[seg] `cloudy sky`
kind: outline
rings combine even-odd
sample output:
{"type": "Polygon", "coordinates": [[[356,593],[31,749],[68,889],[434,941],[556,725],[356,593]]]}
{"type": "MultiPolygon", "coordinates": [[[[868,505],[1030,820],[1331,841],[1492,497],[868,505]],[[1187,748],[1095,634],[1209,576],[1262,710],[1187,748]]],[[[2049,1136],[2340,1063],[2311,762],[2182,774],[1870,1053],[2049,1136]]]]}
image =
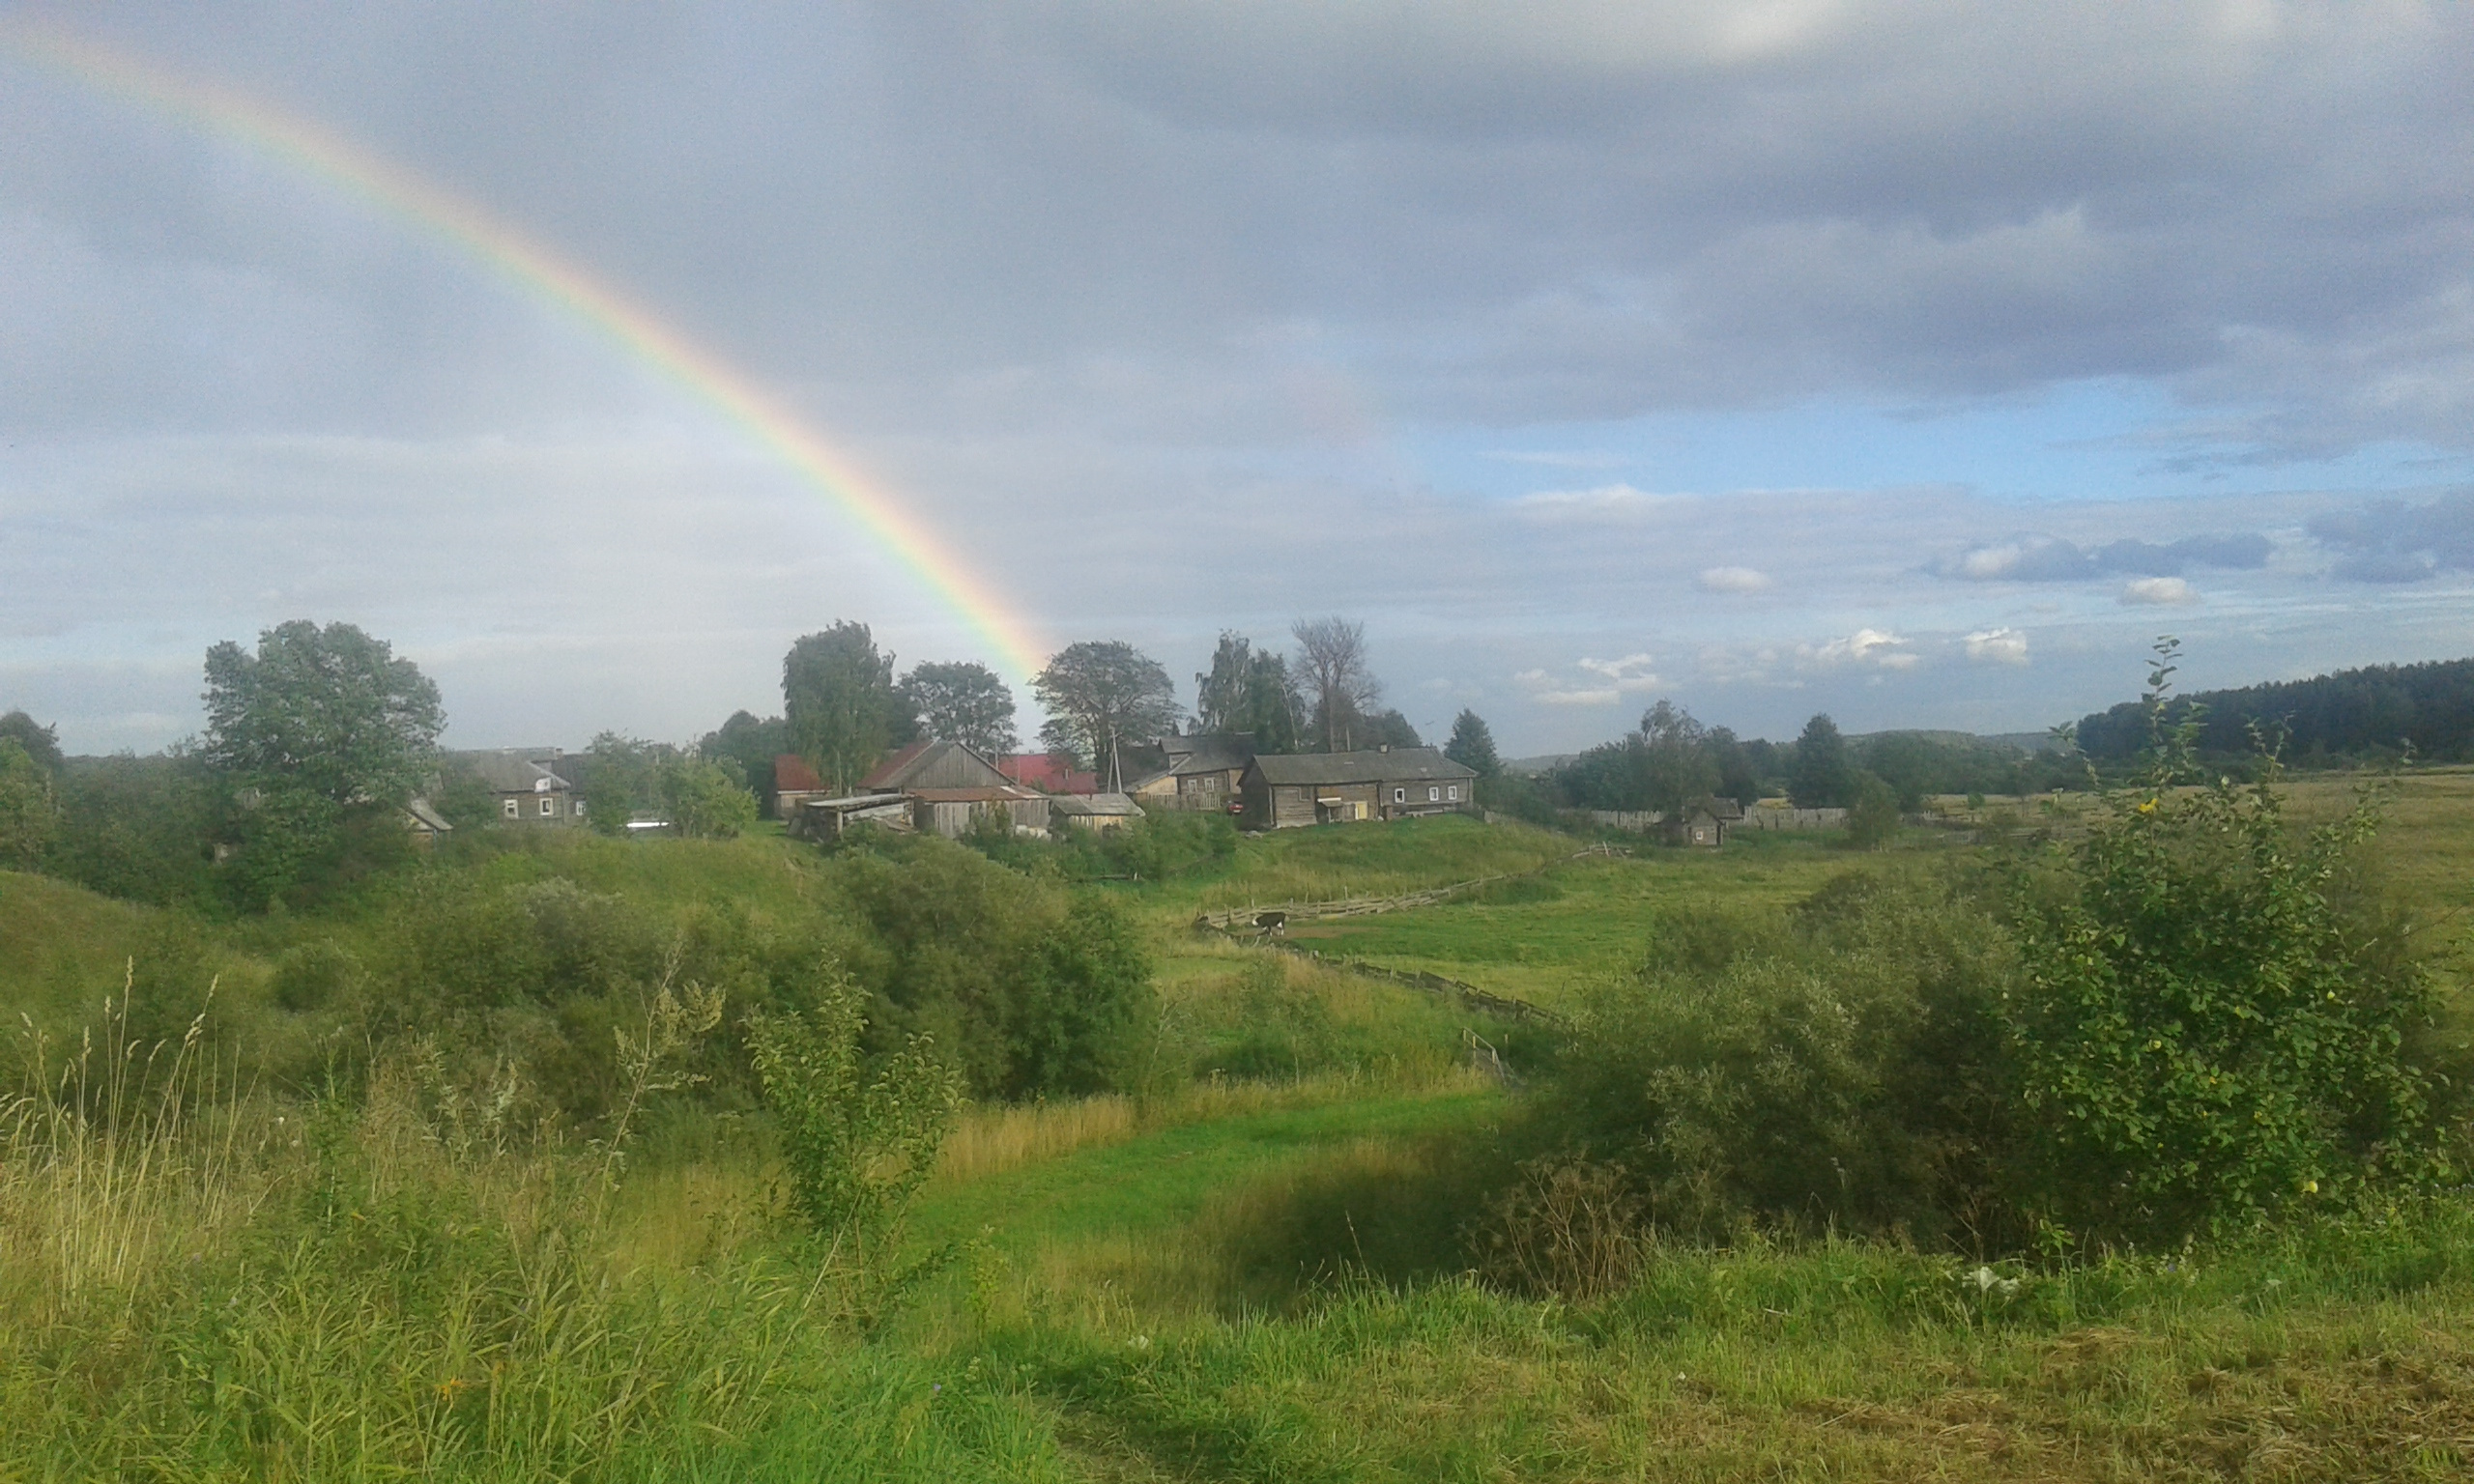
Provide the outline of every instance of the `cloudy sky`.
{"type": "Polygon", "coordinates": [[[1223,627],[1274,641],[1302,614],[1362,617],[1392,700],[1432,733],[1474,705],[1512,754],[1563,750],[1612,735],[1661,694],[1747,734],[1788,735],[1818,709],[1851,728],[2037,729],[2135,692],[2150,637],[2181,634],[2201,686],[2474,653],[2474,24],[2464,5],[1455,4],[1427,0],[829,5],[0,5],[0,703],[55,723],[71,751],[152,750],[196,730],[203,649],[295,616],[349,620],[396,642],[441,683],[459,745],[694,736],[739,707],[772,711],[789,641],[842,616],[866,619],[902,660],[1004,658],[949,598],[700,389],[463,240],[234,126],[235,109],[332,137],[564,261],[784,407],[892,497],[1040,643],[1126,638],[1187,681],[1223,627]]]}

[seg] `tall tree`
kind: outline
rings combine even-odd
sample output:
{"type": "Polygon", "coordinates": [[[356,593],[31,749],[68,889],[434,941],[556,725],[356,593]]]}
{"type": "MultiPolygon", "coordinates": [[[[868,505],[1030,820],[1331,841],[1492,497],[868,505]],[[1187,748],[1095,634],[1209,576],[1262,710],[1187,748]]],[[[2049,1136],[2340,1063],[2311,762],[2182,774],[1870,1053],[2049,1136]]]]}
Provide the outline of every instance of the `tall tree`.
{"type": "Polygon", "coordinates": [[[797,640],[785,657],[783,676],[786,719],[794,751],[813,765],[829,789],[845,793],[873,769],[885,751],[912,733],[912,715],[893,681],[894,656],[879,652],[867,624],[845,620],[797,640]]]}
{"type": "Polygon", "coordinates": [[[787,723],[780,717],[762,719],[743,709],[734,713],[716,731],[705,734],[698,743],[697,752],[707,760],[734,764],[745,787],[754,796],[761,813],[770,815],[776,791],[775,769],[777,756],[792,750],[787,723]]]}
{"type": "Polygon", "coordinates": [[[0,738],[13,738],[20,745],[32,761],[56,780],[64,772],[65,760],[57,744],[56,728],[38,725],[28,713],[20,709],[0,716],[0,738]]]}
{"type": "Polygon", "coordinates": [[[1326,752],[1346,751],[1355,746],[1367,710],[1381,698],[1382,686],[1370,671],[1362,624],[1335,615],[1295,621],[1290,631],[1300,646],[1299,676],[1312,703],[1312,742],[1326,752]]]}
{"type": "Polygon", "coordinates": [[[1355,740],[1358,746],[1379,746],[1396,748],[1413,748],[1424,746],[1424,739],[1403,712],[1395,708],[1389,709],[1365,717],[1363,729],[1357,733],[1355,740]]]}
{"type": "Polygon", "coordinates": [[[393,657],[390,645],[349,624],[296,620],[263,632],[254,655],[228,640],[209,649],[205,663],[207,724],[204,752],[208,764],[237,785],[262,794],[314,799],[332,809],[365,803],[401,806],[429,773],[444,717],[439,692],[410,660],[393,657]]]}
{"type": "Polygon", "coordinates": [[[59,811],[50,777],[14,736],[0,733],[0,869],[31,870],[42,859],[58,831],[59,811]]]}
{"type": "Polygon", "coordinates": [[[1161,664],[1121,642],[1086,642],[1074,644],[1054,656],[1033,682],[1035,694],[1050,717],[1042,729],[1043,743],[1080,758],[1089,758],[1110,789],[1122,786],[1121,750],[1128,745],[1151,740],[1174,729],[1181,716],[1173,686],[1161,664]]]}
{"type": "Polygon", "coordinates": [[[1798,739],[1789,785],[1790,797],[1795,805],[1805,808],[1845,806],[1851,802],[1855,785],[1854,768],[1847,756],[1846,744],[1832,719],[1825,712],[1811,717],[1798,739]]]}
{"type": "Polygon", "coordinates": [[[972,662],[925,663],[914,668],[902,681],[903,691],[922,729],[930,736],[965,744],[994,758],[1019,750],[1015,698],[1003,679],[986,666],[972,662]]]}
{"type": "Polygon", "coordinates": [[[202,756],[238,806],[232,828],[239,847],[228,878],[238,898],[254,907],[327,878],[344,878],[405,848],[403,830],[391,817],[430,774],[444,717],[437,688],[410,662],[354,625],[295,620],[263,632],[254,655],[228,640],[209,649],[205,664],[207,727],[202,756]]]}
{"type": "Polygon", "coordinates": [[[1640,719],[1639,731],[1642,741],[1643,807],[1675,817],[1685,806],[1713,792],[1720,781],[1719,770],[1708,753],[1708,730],[1684,709],[1662,698],[1640,719]]]}
{"type": "Polygon", "coordinates": [[[1251,734],[1256,752],[1274,754],[1294,753],[1298,744],[1300,704],[1296,686],[1284,655],[1254,648],[1247,637],[1223,630],[1209,673],[1196,673],[1197,723],[1203,731],[1251,734]]]}
{"type": "Polygon", "coordinates": [[[1472,769],[1482,779],[1491,780],[1501,773],[1501,763],[1487,724],[1473,709],[1464,708],[1455,719],[1450,738],[1443,750],[1447,757],[1472,769]]]}

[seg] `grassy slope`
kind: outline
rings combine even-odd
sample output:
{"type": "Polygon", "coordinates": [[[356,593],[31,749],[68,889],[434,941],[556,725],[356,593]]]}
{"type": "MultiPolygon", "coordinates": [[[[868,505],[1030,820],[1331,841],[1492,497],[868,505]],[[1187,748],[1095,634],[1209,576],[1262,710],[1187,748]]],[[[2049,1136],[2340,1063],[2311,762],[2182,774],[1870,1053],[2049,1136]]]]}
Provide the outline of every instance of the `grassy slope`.
{"type": "MultiPolygon", "coordinates": [[[[923,1238],[995,1231],[992,1250],[964,1264],[894,1335],[856,1352],[830,1346],[798,1369],[796,1400],[757,1436],[696,1441],[693,1422],[633,1470],[649,1476],[791,1476],[832,1460],[833,1476],[1107,1478],[2455,1478],[2474,1462],[2474,1231],[2456,1213],[2281,1242],[2197,1263],[2123,1265],[1987,1295],[1954,1265],[1877,1247],[1672,1253],[1631,1293],[1581,1309],[1537,1304],[1444,1281],[1404,1293],[1333,1292],[1281,1320],[1228,1317],[1281,1297],[1258,1259],[1266,1232],[1309,1226],[1338,1187],[1357,1201],[1431,1186],[1434,1150],[1481,1137],[1503,1099],[1431,1073],[1344,1081],[1148,1124],[1130,1112],[1108,1137],[928,1189],[917,1214],[923,1238]]],[[[1526,901],[1518,892],[1368,922],[1332,946],[1539,998],[1638,956],[1653,917],[1712,901],[1789,900],[1859,859],[1806,842],[1761,842],[1747,849],[1563,866],[1526,901]]],[[[1224,1008],[1254,956],[1183,928],[1197,906],[1398,891],[1538,866],[1570,848],[1560,836],[1448,819],[1248,840],[1227,870],[1125,894],[1155,927],[1170,1004],[1224,1008]]],[[[717,897],[786,911],[806,899],[802,851],[771,839],[719,844],[550,841],[483,867],[511,880],[554,873],[675,906],[717,897]]],[[[156,928],[155,915],[50,883],[0,874],[0,1006],[110,979],[156,928]]],[[[2387,840],[2396,876],[2434,917],[2474,904],[2474,774],[2411,779],[2387,840]]],[[[1366,1034],[1424,1043],[1455,1018],[1401,990],[1293,973],[1366,1034]]],[[[648,1226],[676,1219],[643,1201],[678,1172],[646,1171],[635,1206],[648,1226]]],[[[668,1262],[689,1283],[713,1255],[707,1243],[668,1262]]],[[[248,946],[265,953],[293,930],[257,925],[248,946]]]]}

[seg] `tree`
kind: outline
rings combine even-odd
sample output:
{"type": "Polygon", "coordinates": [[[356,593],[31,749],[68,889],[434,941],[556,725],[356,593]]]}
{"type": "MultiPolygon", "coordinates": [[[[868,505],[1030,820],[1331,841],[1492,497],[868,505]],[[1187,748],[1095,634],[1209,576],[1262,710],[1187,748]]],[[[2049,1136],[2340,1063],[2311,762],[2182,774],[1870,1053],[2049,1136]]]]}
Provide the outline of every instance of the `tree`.
{"type": "Polygon", "coordinates": [[[50,778],[14,735],[0,734],[0,869],[31,870],[41,859],[56,835],[59,813],[50,778]]]}
{"type": "Polygon", "coordinates": [[[312,801],[330,811],[369,804],[400,807],[420,786],[430,770],[445,719],[437,689],[410,660],[395,658],[389,644],[349,624],[296,620],[263,632],[254,656],[228,640],[209,649],[205,664],[207,722],[204,752],[208,764],[236,785],[269,797],[312,801]]]}
{"type": "Polygon", "coordinates": [[[734,839],[758,817],[755,799],[729,765],[667,748],[655,774],[656,796],[663,815],[680,836],[703,839],[734,839]]]}
{"type": "Polygon", "coordinates": [[[1880,849],[1897,835],[1902,823],[1899,795],[1894,786],[1870,771],[1858,771],[1856,775],[1846,826],[1851,843],[1860,848],[1880,849]]]}
{"type": "Polygon", "coordinates": [[[238,845],[225,878],[239,900],[255,907],[302,888],[348,878],[406,854],[408,842],[395,814],[428,777],[445,719],[437,689],[411,661],[393,656],[390,645],[349,624],[295,620],[263,632],[254,655],[228,640],[209,649],[205,664],[207,722],[203,758],[236,808],[228,831],[238,845]]]}
{"type": "Polygon", "coordinates": [[[1708,731],[1689,712],[1661,698],[1641,719],[1638,731],[1642,739],[1642,806],[1676,819],[1686,806],[1712,793],[1720,782],[1720,772],[1707,753],[1708,731]]]}
{"type": "Polygon", "coordinates": [[[1854,785],[1853,769],[1847,757],[1845,743],[1831,718],[1826,712],[1810,718],[1797,743],[1789,787],[1792,803],[1800,808],[1837,807],[1850,804],[1854,785]]]}
{"type": "Polygon", "coordinates": [[[1034,691],[1050,717],[1041,733],[1044,744],[1090,760],[1112,789],[1122,785],[1121,749],[1128,744],[1155,738],[1174,729],[1181,716],[1172,685],[1163,666],[1126,643],[1112,641],[1077,642],[1056,655],[1033,681],[1034,691]]]}
{"type": "Polygon", "coordinates": [[[993,758],[1018,751],[1015,698],[1001,677],[985,666],[973,662],[925,663],[914,668],[902,681],[902,690],[922,729],[932,737],[963,743],[993,758]]]}
{"type": "Polygon", "coordinates": [[[1495,778],[1501,772],[1501,763],[1487,724],[1472,709],[1464,708],[1455,719],[1450,738],[1444,750],[1446,757],[1473,769],[1482,781],[1495,778]]]}
{"type": "Polygon", "coordinates": [[[39,725],[21,708],[0,716],[0,738],[14,739],[38,767],[56,781],[65,769],[65,760],[57,744],[56,728],[39,725]]]}
{"type": "Polygon", "coordinates": [[[867,624],[845,620],[795,641],[784,661],[785,716],[794,751],[813,765],[829,789],[845,793],[872,770],[886,750],[908,738],[914,729],[913,716],[893,682],[894,656],[879,652],[867,624]]]}
{"type": "Polygon", "coordinates": [[[716,731],[705,734],[695,749],[706,760],[734,764],[762,813],[770,813],[776,789],[775,767],[778,756],[792,750],[788,726],[782,718],[760,719],[746,710],[735,711],[716,731]]]}
{"type": "Polygon", "coordinates": [[[1203,731],[1250,734],[1258,753],[1284,754],[1297,750],[1299,698],[1284,655],[1254,649],[1247,637],[1223,630],[1209,673],[1196,673],[1197,724],[1203,731]]]}
{"type": "Polygon", "coordinates": [[[1300,677],[1312,702],[1312,741],[1327,753],[1354,748],[1367,709],[1381,697],[1382,685],[1371,673],[1366,650],[1363,625],[1336,615],[1293,622],[1291,632],[1300,646],[1300,677]]]}

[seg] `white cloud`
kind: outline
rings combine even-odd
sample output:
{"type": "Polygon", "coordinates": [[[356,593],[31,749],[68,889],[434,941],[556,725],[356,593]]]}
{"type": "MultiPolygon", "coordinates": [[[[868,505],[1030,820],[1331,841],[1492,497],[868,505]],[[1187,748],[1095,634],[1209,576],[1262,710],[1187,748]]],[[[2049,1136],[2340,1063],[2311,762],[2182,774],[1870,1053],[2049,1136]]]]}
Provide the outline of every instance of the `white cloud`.
{"type": "Polygon", "coordinates": [[[1562,706],[1582,706],[1614,704],[1622,699],[1622,693],[1615,689],[1571,689],[1568,690],[1547,690],[1535,693],[1528,699],[1542,704],[1562,706]]]}
{"type": "Polygon", "coordinates": [[[1999,546],[1974,548],[1965,553],[1956,564],[1959,575],[1975,580],[1989,580],[2007,575],[2019,562],[2021,549],[2013,543],[1999,546]]]}
{"type": "Polygon", "coordinates": [[[1902,670],[1912,668],[1918,663],[1918,656],[1904,649],[1909,641],[1892,633],[1866,627],[1846,638],[1829,642],[1811,651],[1811,657],[1816,663],[1827,666],[1845,664],[1870,664],[1884,669],[1902,670]]]}
{"type": "Polygon", "coordinates": [[[1690,499],[1690,496],[1644,492],[1625,482],[1582,490],[1535,492],[1510,500],[1512,508],[1535,519],[1554,521],[1632,519],[1659,506],[1676,504],[1690,499]]]}
{"type": "Polygon", "coordinates": [[[1642,692],[1657,688],[1663,682],[1648,669],[1653,662],[1650,654],[1637,652],[1615,660],[1605,661],[1585,657],[1576,662],[1578,668],[1601,676],[1613,684],[1617,693],[1642,692]]]}
{"type": "Polygon", "coordinates": [[[1747,593],[1764,590],[1772,585],[1769,575],[1752,568],[1733,565],[1709,568],[1698,574],[1699,586],[1713,592],[1747,593]]]}
{"type": "Polygon", "coordinates": [[[2176,577],[2153,577],[2135,580],[2125,585],[2118,601],[2125,606],[2180,605],[2198,602],[2198,595],[2186,580],[2176,577]]]}
{"type": "Polygon", "coordinates": [[[2025,666],[2029,663],[2028,637],[2024,632],[2013,628],[2003,627],[1971,633],[1965,637],[1966,654],[1971,662],[2025,666]]]}

